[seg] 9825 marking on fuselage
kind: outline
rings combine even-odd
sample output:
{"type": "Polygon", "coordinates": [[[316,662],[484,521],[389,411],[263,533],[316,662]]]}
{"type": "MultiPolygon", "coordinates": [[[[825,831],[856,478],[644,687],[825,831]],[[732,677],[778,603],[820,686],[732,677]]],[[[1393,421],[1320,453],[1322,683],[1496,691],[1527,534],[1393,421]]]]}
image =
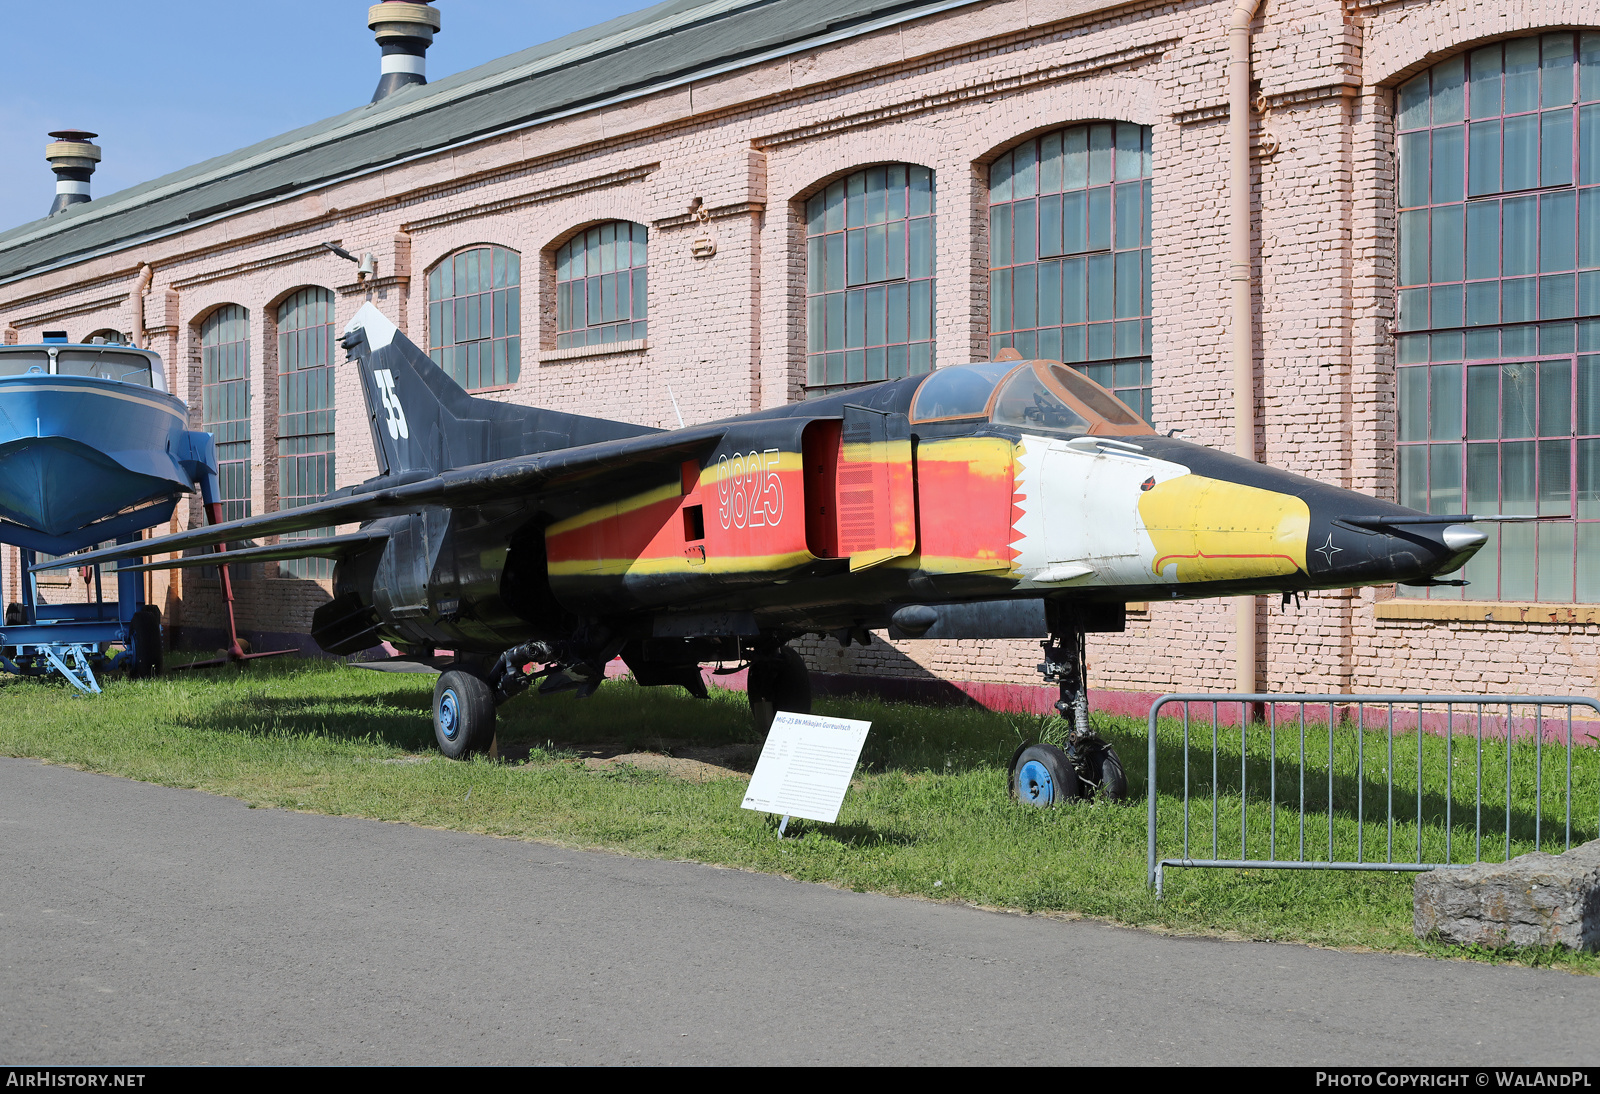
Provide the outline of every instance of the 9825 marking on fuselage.
{"type": "Polygon", "coordinates": [[[784,514],[784,493],[780,474],[781,450],[774,449],[720,455],[717,461],[716,479],[720,506],[719,516],[722,529],[780,525],[784,514]]]}

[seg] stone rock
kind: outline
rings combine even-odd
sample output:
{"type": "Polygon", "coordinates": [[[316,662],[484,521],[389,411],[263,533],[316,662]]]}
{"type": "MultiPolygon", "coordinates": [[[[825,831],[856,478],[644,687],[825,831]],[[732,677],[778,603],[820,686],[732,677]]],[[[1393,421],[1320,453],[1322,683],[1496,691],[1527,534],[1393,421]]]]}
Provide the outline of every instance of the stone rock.
{"type": "Polygon", "coordinates": [[[1572,949],[1600,949],[1600,839],[1559,854],[1531,852],[1504,863],[1480,863],[1460,868],[1439,869],[1418,875],[1414,890],[1414,932],[1419,939],[1434,937],[1447,942],[1495,947],[1560,945],[1572,949]]]}

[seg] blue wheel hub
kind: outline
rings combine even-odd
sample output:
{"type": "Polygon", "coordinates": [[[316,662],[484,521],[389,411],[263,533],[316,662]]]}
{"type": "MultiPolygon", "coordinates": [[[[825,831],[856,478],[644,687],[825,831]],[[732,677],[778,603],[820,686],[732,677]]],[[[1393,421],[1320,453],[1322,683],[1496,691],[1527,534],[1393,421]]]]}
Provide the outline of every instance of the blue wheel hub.
{"type": "Polygon", "coordinates": [[[1025,803],[1041,806],[1048,806],[1054,804],[1055,790],[1050,773],[1045,765],[1036,760],[1030,760],[1021,767],[1017,777],[1019,799],[1025,803]]]}
{"type": "Polygon", "coordinates": [[[459,699],[454,689],[447,689],[441,697],[438,708],[438,717],[440,730],[446,739],[454,741],[460,730],[460,720],[459,699]]]}

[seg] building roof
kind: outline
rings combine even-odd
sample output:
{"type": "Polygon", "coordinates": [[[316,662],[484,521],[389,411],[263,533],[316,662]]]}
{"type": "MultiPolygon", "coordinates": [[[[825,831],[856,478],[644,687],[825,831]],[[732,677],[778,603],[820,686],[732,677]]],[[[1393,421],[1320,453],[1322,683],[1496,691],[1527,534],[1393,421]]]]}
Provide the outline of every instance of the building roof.
{"type": "Polygon", "coordinates": [[[980,0],[671,0],[424,85],[409,86],[380,100],[13,229],[0,233],[0,284],[116,250],[475,139],[635,97],[791,52],[846,38],[980,0]]]}

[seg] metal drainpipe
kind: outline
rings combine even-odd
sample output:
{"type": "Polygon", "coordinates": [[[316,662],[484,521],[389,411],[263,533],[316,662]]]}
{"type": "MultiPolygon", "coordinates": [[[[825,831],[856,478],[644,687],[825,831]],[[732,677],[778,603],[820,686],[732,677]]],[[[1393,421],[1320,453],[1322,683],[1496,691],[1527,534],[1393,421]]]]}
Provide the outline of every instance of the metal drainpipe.
{"type": "MultiPolygon", "coordinates": [[[[1251,256],[1251,203],[1250,94],[1251,24],[1262,0],[1235,0],[1228,28],[1229,54],[1228,90],[1230,155],[1229,218],[1230,269],[1233,334],[1232,358],[1235,413],[1235,452],[1245,459],[1256,461],[1253,356],[1255,325],[1252,304],[1251,256]]],[[[1241,694],[1260,691],[1257,672],[1258,642],[1256,596],[1236,598],[1236,687],[1241,694]]]]}
{"type": "Polygon", "coordinates": [[[131,296],[131,321],[130,336],[134,346],[141,349],[146,348],[146,328],[144,318],[144,298],[148,294],[153,276],[153,268],[146,262],[141,267],[136,285],[131,296]]]}

